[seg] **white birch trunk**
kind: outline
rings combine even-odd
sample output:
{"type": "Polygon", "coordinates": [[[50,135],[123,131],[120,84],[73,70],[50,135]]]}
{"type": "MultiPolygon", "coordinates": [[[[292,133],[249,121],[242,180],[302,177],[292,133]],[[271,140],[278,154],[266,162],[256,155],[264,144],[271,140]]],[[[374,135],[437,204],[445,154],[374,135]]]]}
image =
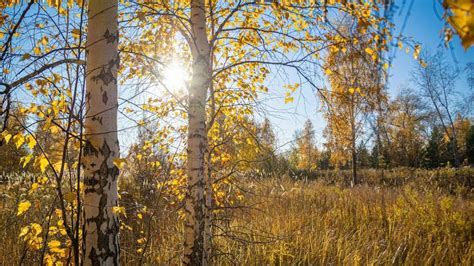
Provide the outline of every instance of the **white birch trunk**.
{"type": "Polygon", "coordinates": [[[119,173],[118,168],[114,166],[113,159],[119,157],[119,146],[117,134],[117,69],[119,64],[118,43],[117,0],[95,0],[89,2],[88,16],[87,55],[86,96],[85,139],[83,164],[85,191],[84,197],[83,260],[84,265],[119,265],[120,252],[118,235],[119,231],[119,223],[118,216],[112,211],[114,206],[118,206],[117,178],[119,173]]]}
{"type": "Polygon", "coordinates": [[[210,261],[212,253],[212,233],[213,211],[212,201],[213,197],[213,190],[212,186],[213,182],[212,177],[212,165],[211,160],[212,156],[210,153],[209,146],[207,146],[206,155],[207,155],[205,177],[204,181],[205,183],[205,204],[204,227],[204,255],[203,253],[204,258],[203,261],[208,262],[210,261]]]}
{"type": "Polygon", "coordinates": [[[186,218],[184,232],[185,236],[183,264],[188,265],[207,265],[207,258],[204,251],[204,232],[205,225],[204,218],[206,211],[204,195],[205,191],[205,155],[207,142],[206,125],[206,99],[211,77],[210,60],[210,46],[207,38],[205,0],[191,0],[191,18],[193,43],[191,44],[193,53],[193,71],[191,83],[189,90],[188,115],[189,119],[188,135],[187,166],[188,185],[187,196],[185,202],[185,212],[186,218]]]}

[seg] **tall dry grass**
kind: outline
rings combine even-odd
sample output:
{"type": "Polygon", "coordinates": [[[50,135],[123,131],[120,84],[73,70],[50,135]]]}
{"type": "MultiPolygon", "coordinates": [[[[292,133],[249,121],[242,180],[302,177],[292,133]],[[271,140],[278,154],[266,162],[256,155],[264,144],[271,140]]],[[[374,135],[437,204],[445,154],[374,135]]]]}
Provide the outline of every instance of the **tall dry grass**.
{"type": "Polygon", "coordinates": [[[228,264],[232,263],[258,265],[317,265],[326,264],[375,265],[399,264],[418,265],[426,264],[449,265],[455,264],[468,265],[474,264],[474,248],[473,243],[474,223],[473,219],[474,207],[473,201],[437,193],[422,193],[408,186],[400,188],[378,188],[363,186],[352,189],[323,185],[317,182],[304,183],[285,179],[281,180],[273,179],[254,183],[255,195],[249,198],[249,202],[258,202],[258,209],[233,222],[233,226],[248,233],[247,238],[256,243],[220,240],[217,246],[230,255],[227,260],[223,258],[217,260],[218,264],[228,264]]]}
{"type": "MultiPolygon", "coordinates": [[[[244,200],[237,206],[220,209],[216,215],[213,265],[319,265],[323,264],[376,265],[474,265],[474,201],[470,193],[454,193],[436,188],[428,189],[429,185],[421,186],[419,182],[406,182],[396,186],[367,184],[354,188],[346,188],[328,184],[322,181],[308,181],[285,178],[243,178],[238,185],[241,190],[246,192],[244,200]]],[[[123,265],[178,265],[180,260],[182,237],[182,220],[180,216],[180,203],[156,193],[144,194],[134,186],[123,184],[122,202],[127,211],[127,217],[123,217],[121,236],[123,265]],[[142,203],[148,205],[146,214],[139,218],[137,214],[143,207],[142,203]]],[[[39,264],[39,251],[25,250],[25,245],[18,236],[20,228],[29,222],[41,220],[46,210],[36,209],[21,218],[16,217],[16,205],[29,186],[26,182],[2,188],[0,200],[0,265],[10,264],[18,265],[22,258],[25,265],[39,264]]],[[[39,195],[35,197],[45,205],[53,198],[39,195]]]]}

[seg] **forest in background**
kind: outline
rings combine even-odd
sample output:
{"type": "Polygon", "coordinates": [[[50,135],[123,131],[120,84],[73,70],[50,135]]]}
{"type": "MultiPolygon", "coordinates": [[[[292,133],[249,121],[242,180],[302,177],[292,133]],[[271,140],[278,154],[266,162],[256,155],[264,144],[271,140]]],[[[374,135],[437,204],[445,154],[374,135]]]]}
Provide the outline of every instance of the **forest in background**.
{"type": "Polygon", "coordinates": [[[473,229],[474,137],[474,62],[454,65],[448,60],[450,46],[461,44],[467,50],[473,43],[473,2],[460,0],[434,1],[443,10],[445,47],[426,52],[417,40],[402,34],[393,21],[395,14],[408,14],[411,6],[403,1],[380,0],[368,1],[203,1],[116,1],[112,0],[26,1],[11,0],[0,3],[0,229],[0,263],[62,265],[185,265],[402,264],[471,265],[474,261],[473,229]],[[263,100],[277,90],[284,91],[283,105],[295,104],[295,98],[304,91],[312,91],[320,106],[313,114],[320,114],[326,126],[320,139],[310,118],[283,144],[263,100]],[[393,95],[388,77],[394,58],[394,49],[411,55],[416,63],[404,87],[393,95]],[[280,77],[283,68],[285,84],[271,85],[271,81],[280,77]]]}

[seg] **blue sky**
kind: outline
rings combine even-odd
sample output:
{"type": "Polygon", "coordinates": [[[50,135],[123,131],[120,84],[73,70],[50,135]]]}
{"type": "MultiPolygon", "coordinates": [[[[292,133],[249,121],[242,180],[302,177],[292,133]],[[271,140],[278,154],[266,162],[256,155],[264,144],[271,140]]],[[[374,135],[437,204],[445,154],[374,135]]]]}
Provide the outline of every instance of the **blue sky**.
{"type": "MultiPolygon", "coordinates": [[[[394,35],[398,35],[402,29],[405,20],[407,17],[406,26],[402,33],[404,37],[411,38],[415,41],[420,43],[422,47],[422,51],[427,51],[433,53],[440,49],[444,51],[448,62],[460,68],[464,68],[465,64],[470,61],[474,61],[474,46],[466,51],[462,48],[460,39],[456,36],[451,42],[449,48],[445,48],[444,43],[444,38],[442,33],[444,22],[441,17],[443,13],[442,7],[437,0],[399,0],[395,2],[399,7],[394,18],[395,28],[394,35]],[[407,10],[411,10],[409,16],[407,16],[407,10]]],[[[315,126],[318,146],[325,142],[322,136],[322,132],[325,126],[324,118],[318,113],[319,103],[310,87],[303,87],[299,95],[295,95],[295,100],[294,104],[286,105],[283,102],[284,90],[280,88],[281,93],[276,92],[272,97],[282,96],[282,98],[269,100],[267,104],[270,108],[266,115],[271,121],[279,139],[279,144],[282,145],[293,140],[295,130],[302,128],[306,119],[310,118],[315,126]]],[[[395,47],[392,49],[398,49],[389,72],[390,76],[388,82],[389,93],[392,97],[397,94],[402,86],[409,85],[411,77],[410,72],[415,68],[418,63],[413,58],[412,53],[406,54],[405,49],[399,49],[395,47]]],[[[464,76],[457,83],[458,90],[466,92],[468,89],[464,76]]],[[[290,145],[286,145],[280,149],[282,151],[287,149],[290,145]]]]}

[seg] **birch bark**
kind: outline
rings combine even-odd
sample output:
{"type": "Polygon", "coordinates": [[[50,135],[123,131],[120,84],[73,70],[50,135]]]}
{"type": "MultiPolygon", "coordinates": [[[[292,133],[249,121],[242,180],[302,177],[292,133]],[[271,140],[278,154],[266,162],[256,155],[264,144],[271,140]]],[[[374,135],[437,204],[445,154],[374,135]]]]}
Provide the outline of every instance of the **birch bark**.
{"type": "Polygon", "coordinates": [[[86,89],[86,114],[84,122],[85,132],[85,140],[82,165],[83,167],[85,191],[84,195],[83,260],[84,265],[119,265],[120,250],[119,243],[119,223],[118,216],[113,211],[113,207],[118,205],[117,181],[119,170],[113,163],[113,159],[119,157],[119,146],[117,134],[117,69],[119,64],[118,43],[117,0],[101,0],[99,1],[89,1],[88,13],[87,56],[86,89]]]}
{"type": "Polygon", "coordinates": [[[207,34],[205,0],[191,0],[191,15],[192,47],[193,59],[191,84],[189,89],[188,110],[188,126],[187,175],[187,184],[188,188],[185,203],[185,225],[184,232],[185,236],[183,264],[188,265],[206,265],[208,263],[204,245],[205,223],[204,219],[206,211],[205,198],[205,156],[207,144],[206,123],[206,103],[207,93],[211,80],[210,53],[210,46],[207,34]]]}

